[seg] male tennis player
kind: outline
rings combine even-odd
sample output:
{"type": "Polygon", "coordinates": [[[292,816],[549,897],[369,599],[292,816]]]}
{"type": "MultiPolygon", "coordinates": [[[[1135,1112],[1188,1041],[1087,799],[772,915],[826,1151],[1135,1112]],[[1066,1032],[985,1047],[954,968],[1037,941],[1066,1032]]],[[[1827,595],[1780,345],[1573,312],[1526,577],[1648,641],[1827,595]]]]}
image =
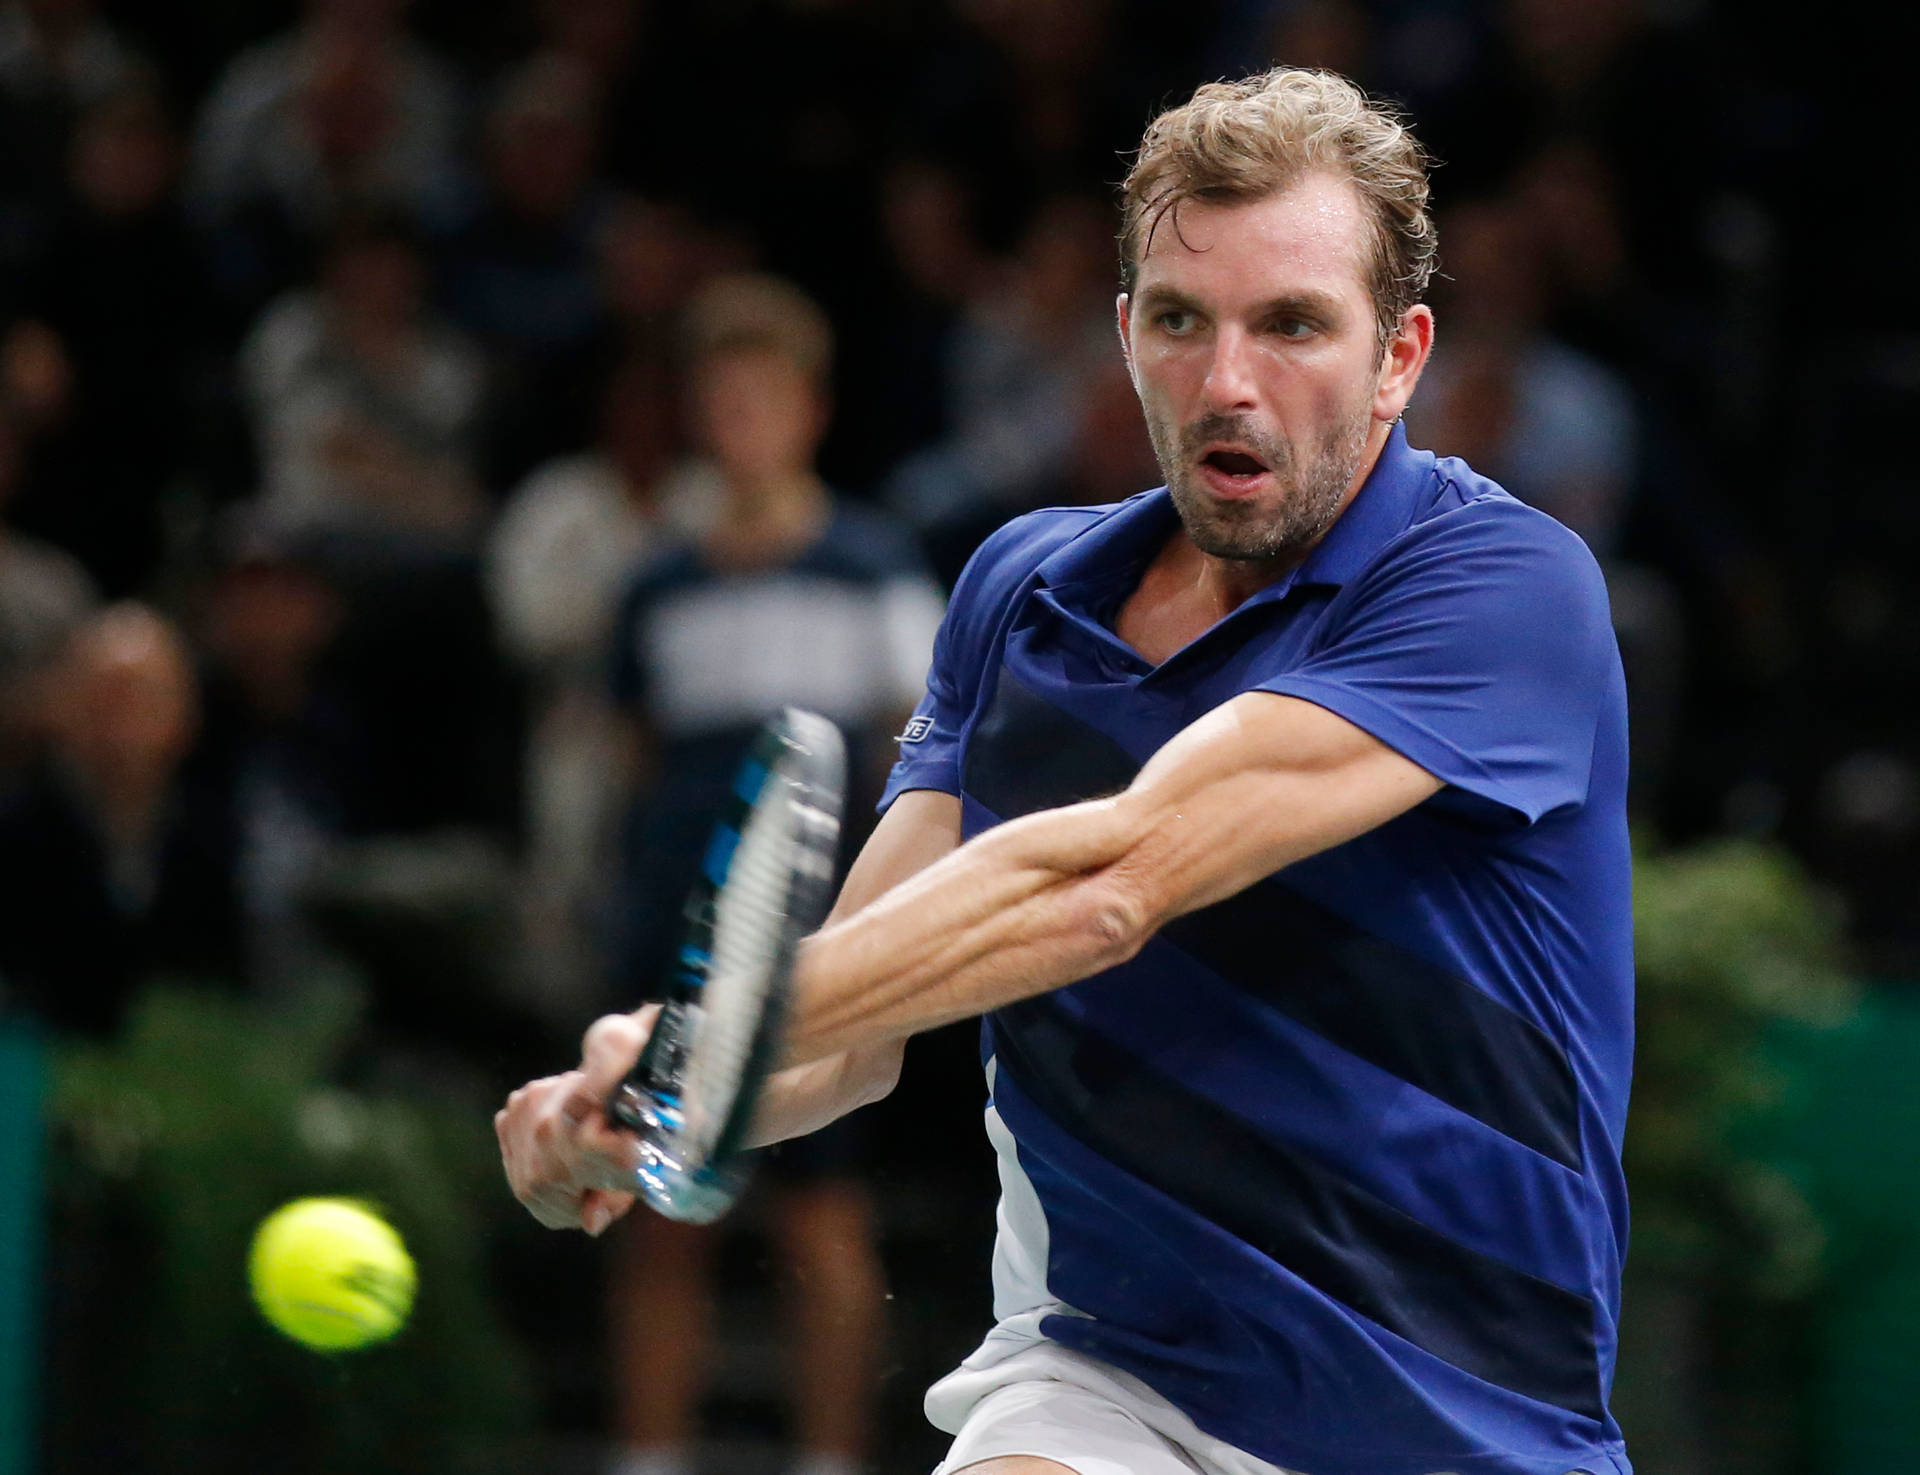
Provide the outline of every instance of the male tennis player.
{"type": "MultiPolygon", "coordinates": [[[[1600,574],[1577,537],[1464,466],[1410,448],[1397,425],[1434,339],[1422,293],[1435,253],[1421,152],[1402,127],[1333,75],[1284,71],[1201,91],[1151,125],[1125,187],[1120,335],[1168,486],[1111,507],[1045,511],[1012,522],[980,549],[957,587],[880,824],[799,969],[789,1057],[760,1121],[765,1137],[806,1130],[890,1088],[907,1035],[979,1013],[1003,1189],[994,1270],[996,1325],[978,1351],[927,1395],[929,1417],[956,1435],[945,1475],[1274,1475],[1627,1475],[1622,1439],[1607,1411],[1626,1214],[1619,1158],[1632,1042],[1624,692],[1600,574]]],[[[594,1026],[581,1069],[518,1091],[498,1123],[510,1182],[542,1222],[600,1230],[619,1211],[632,1146],[607,1130],[598,1103],[635,1057],[643,1025],[621,1017],[594,1026]]]]}

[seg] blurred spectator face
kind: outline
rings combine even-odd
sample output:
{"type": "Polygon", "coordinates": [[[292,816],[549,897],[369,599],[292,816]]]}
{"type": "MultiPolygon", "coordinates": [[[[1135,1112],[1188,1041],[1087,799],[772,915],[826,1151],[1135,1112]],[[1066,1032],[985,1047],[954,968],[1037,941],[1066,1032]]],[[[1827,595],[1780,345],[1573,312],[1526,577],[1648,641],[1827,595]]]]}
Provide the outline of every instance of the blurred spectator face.
{"type": "Polygon", "coordinates": [[[1108,0],[973,0],[964,7],[977,26],[1001,47],[1019,69],[1030,74],[1046,74],[1056,78],[1081,76],[1096,67],[1107,32],[1108,0]]]}
{"type": "Polygon", "coordinates": [[[712,458],[730,483],[750,485],[773,483],[809,472],[828,417],[825,398],[813,376],[773,349],[741,348],[712,353],[693,365],[690,387],[692,431],[699,448],[712,458]]]}
{"type": "Polygon", "coordinates": [[[543,34],[549,47],[605,76],[622,65],[637,36],[641,12],[636,0],[545,0],[540,13],[543,34]]]}
{"type": "Polygon", "coordinates": [[[1514,200],[1502,199],[1458,206],[1448,212],[1440,230],[1445,247],[1446,297],[1451,310],[1449,322],[1472,333],[1501,335],[1527,331],[1538,321],[1542,308],[1538,238],[1514,200]]]}
{"type": "Polygon", "coordinates": [[[949,172],[931,164],[907,163],[894,167],[884,179],[881,206],[882,226],[894,260],[903,277],[919,291],[940,301],[955,302],[968,296],[979,273],[979,248],[972,231],[971,202],[963,184],[949,172]]]}
{"type": "Polygon", "coordinates": [[[539,220],[554,220],[567,215],[591,182],[596,148],[596,124],[592,78],[581,66],[552,56],[532,63],[510,88],[491,120],[489,156],[493,179],[502,199],[514,213],[539,220]]]}
{"type": "Polygon", "coordinates": [[[1351,0],[1302,0],[1284,7],[1274,21],[1269,36],[1269,57],[1274,64],[1328,69],[1353,78],[1365,75],[1372,41],[1367,14],[1351,0]]]}
{"type": "Polygon", "coordinates": [[[1422,395],[1408,419],[1421,444],[1481,467],[1499,466],[1515,422],[1517,361],[1507,345],[1481,335],[1465,334],[1449,338],[1444,347],[1446,372],[1423,386],[1422,395]]]}
{"type": "Polygon", "coordinates": [[[310,143],[324,168],[333,173],[345,173],[378,154],[395,127],[397,85],[392,58],[385,47],[362,38],[329,38],[321,44],[302,99],[303,118],[310,143]]]}
{"type": "Polygon", "coordinates": [[[1643,0],[1508,0],[1507,15],[1509,30],[1521,59],[1540,79],[1557,86],[1576,84],[1601,70],[1636,31],[1643,17],[1643,0]]]}
{"type": "Polygon", "coordinates": [[[693,223],[679,208],[628,199],[611,212],[598,241],[602,291],[615,314],[628,321],[646,322],[666,318],[678,310],[704,270],[700,236],[693,223]]]}
{"type": "Polygon", "coordinates": [[[1365,454],[1381,362],[1374,305],[1368,282],[1368,218],[1359,194],[1350,181],[1315,172],[1281,194],[1246,204],[1185,203],[1154,232],[1139,265],[1134,293],[1122,302],[1122,329],[1154,449],[1189,537],[1213,557],[1253,560],[1297,558],[1330,526],[1365,454]]]}
{"type": "Polygon", "coordinates": [[[1103,317],[1110,297],[1113,272],[1113,224],[1103,206],[1080,196],[1060,196],[1044,203],[1022,241],[1018,252],[1019,291],[1032,319],[1070,329],[1078,327],[1089,307],[1097,306],[1103,317]]]}
{"type": "Polygon", "coordinates": [[[351,324],[373,331],[396,332],[411,326],[418,315],[424,284],[424,270],[416,252],[409,243],[396,237],[371,235],[342,241],[330,253],[325,274],[325,285],[332,307],[351,324]]]}
{"type": "Polygon", "coordinates": [[[1626,243],[1612,171],[1596,149],[1584,143],[1566,142],[1545,148],[1521,167],[1519,185],[1523,209],[1539,234],[1542,249],[1567,286],[1583,291],[1599,291],[1619,277],[1626,265],[1626,243]]]}
{"type": "Polygon", "coordinates": [[[281,716],[294,714],[304,700],[312,664],[337,629],[342,612],[339,598],[329,584],[294,564],[268,559],[241,562],[220,575],[209,592],[205,620],[205,641],[214,658],[236,679],[258,710],[281,716]]]}
{"type": "Polygon", "coordinates": [[[171,187],[179,164],[179,146],[160,105],[151,94],[131,93],[113,97],[90,110],[81,120],[72,145],[71,170],[74,193],[98,214],[114,220],[141,215],[159,202],[171,187]]]}
{"type": "Polygon", "coordinates": [[[196,732],[199,715],[197,685],[185,645],[170,623],[143,606],[121,603],[104,611],[77,630],[55,674],[54,728],[60,751],[101,782],[163,783],[184,759],[196,732]]]}
{"type": "Polygon", "coordinates": [[[71,360],[61,336],[47,325],[33,319],[15,322],[0,339],[0,389],[23,431],[34,433],[62,421],[71,404],[75,376],[71,360]]]}
{"type": "Polygon", "coordinates": [[[1092,504],[1120,500],[1156,484],[1160,480],[1153,449],[1141,419],[1140,405],[1122,362],[1107,357],[1081,384],[1078,398],[1082,408],[1075,435],[1069,479],[1079,501],[1092,504]]]}

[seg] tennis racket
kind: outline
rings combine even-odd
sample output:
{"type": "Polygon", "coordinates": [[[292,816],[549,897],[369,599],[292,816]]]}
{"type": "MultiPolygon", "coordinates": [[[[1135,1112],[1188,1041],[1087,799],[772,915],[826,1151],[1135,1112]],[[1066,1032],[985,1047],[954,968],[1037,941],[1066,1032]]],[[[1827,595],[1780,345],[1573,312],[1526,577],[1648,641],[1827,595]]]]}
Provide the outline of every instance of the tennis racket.
{"type": "Polygon", "coordinates": [[[609,1098],[608,1117],[640,1137],[639,1189],[651,1206],[670,1218],[699,1223],[715,1220],[733,1204],[751,1176],[752,1153],[742,1147],[764,1078],[775,1062],[796,947],[825,918],[832,897],[845,777],[844,743],[833,722],[791,707],[762,729],[738,775],[686,905],[684,937],[666,999],[636,1065],[609,1098]]]}

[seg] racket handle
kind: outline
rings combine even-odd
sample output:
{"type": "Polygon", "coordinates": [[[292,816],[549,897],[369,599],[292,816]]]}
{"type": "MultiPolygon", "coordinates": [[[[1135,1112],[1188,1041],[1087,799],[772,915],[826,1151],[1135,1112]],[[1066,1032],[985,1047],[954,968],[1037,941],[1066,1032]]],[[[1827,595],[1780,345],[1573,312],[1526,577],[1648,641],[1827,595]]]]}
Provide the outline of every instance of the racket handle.
{"type": "Polygon", "coordinates": [[[634,1066],[611,1094],[606,1109],[610,1121],[637,1134],[659,1129],[663,1112],[678,1111],[679,1085],[684,1076],[690,1020],[686,1003],[676,1000],[664,1004],[634,1066]]]}
{"type": "Polygon", "coordinates": [[[714,1162],[692,1163],[683,1154],[679,1086],[683,1077],[693,1007],[682,1000],[665,1004],[635,1066],[611,1094],[606,1109],[610,1120],[638,1136],[641,1157],[633,1187],[653,1209],[666,1217],[689,1223],[708,1223],[721,1217],[741,1195],[751,1175],[751,1163],[741,1154],[722,1153],[714,1162]]]}

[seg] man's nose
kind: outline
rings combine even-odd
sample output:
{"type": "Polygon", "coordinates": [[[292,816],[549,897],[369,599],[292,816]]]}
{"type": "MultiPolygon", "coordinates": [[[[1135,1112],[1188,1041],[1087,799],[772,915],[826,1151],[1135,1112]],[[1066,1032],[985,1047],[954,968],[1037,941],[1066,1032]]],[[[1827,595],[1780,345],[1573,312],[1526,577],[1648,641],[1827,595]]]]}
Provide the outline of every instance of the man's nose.
{"type": "Polygon", "coordinates": [[[1216,333],[1203,391],[1210,409],[1216,412],[1251,409],[1256,405],[1257,391],[1252,361],[1253,346],[1244,332],[1230,324],[1216,333]]]}

